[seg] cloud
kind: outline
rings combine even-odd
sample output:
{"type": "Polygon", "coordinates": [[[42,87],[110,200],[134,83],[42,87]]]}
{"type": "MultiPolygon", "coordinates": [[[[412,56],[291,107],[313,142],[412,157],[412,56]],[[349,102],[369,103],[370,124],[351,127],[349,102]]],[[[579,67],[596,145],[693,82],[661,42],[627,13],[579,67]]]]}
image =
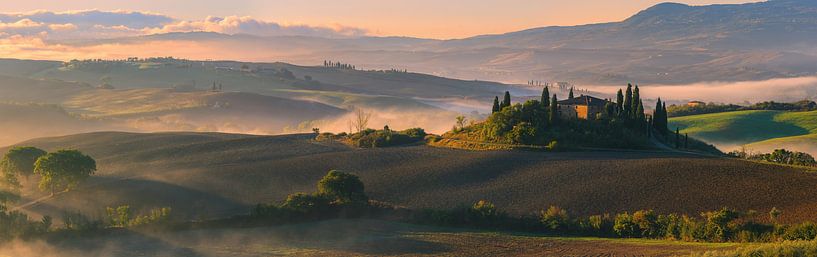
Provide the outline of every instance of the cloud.
{"type": "Polygon", "coordinates": [[[325,26],[295,25],[285,25],[280,23],[261,20],[246,16],[208,17],[203,20],[186,21],[160,14],[144,12],[126,11],[114,11],[84,10],[62,12],[38,11],[23,13],[0,13],[0,36],[42,36],[46,39],[53,41],[80,39],[81,40],[104,39],[174,32],[215,32],[227,34],[246,34],[260,36],[309,36],[335,38],[366,36],[368,30],[339,25],[325,26]]]}
{"type": "Polygon", "coordinates": [[[256,19],[246,16],[241,17],[237,16],[222,17],[208,17],[201,21],[183,21],[176,23],[166,25],[160,28],[148,30],[152,34],[174,32],[204,31],[231,34],[248,34],[260,36],[273,36],[290,35],[307,36],[330,37],[354,37],[367,35],[367,31],[363,29],[342,26],[328,27],[319,27],[303,25],[283,25],[273,22],[268,22],[256,19]]]}

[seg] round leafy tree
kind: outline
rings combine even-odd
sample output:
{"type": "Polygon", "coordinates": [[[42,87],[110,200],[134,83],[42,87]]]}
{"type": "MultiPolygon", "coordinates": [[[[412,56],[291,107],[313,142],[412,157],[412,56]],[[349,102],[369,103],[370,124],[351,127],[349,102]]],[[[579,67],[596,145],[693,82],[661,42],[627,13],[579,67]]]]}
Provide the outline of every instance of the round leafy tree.
{"type": "Polygon", "coordinates": [[[96,171],[96,163],[94,159],[76,150],[60,150],[41,157],[37,160],[34,166],[34,172],[42,176],[39,186],[42,191],[50,190],[52,194],[57,191],[74,189],[78,184],[86,179],[96,171]]]}
{"type": "Polygon", "coordinates": [[[15,147],[8,151],[8,152],[0,162],[0,167],[4,172],[6,174],[21,175],[27,177],[34,173],[34,165],[37,159],[47,154],[47,152],[38,148],[32,147],[15,147]]]}
{"type": "Polygon", "coordinates": [[[337,203],[344,204],[349,204],[364,203],[368,202],[368,198],[364,192],[364,185],[356,175],[334,170],[331,171],[318,182],[318,194],[333,200],[337,203]]]}

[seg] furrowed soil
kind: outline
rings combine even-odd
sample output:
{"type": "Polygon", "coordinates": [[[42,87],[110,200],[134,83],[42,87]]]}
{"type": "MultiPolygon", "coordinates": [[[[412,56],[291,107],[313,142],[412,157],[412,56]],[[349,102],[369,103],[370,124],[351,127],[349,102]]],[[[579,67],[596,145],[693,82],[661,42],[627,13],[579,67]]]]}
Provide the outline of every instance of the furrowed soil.
{"type": "Polygon", "coordinates": [[[713,250],[732,250],[737,244],[690,243],[649,240],[541,237],[529,235],[472,231],[439,228],[373,220],[331,220],[322,222],[260,228],[238,229],[210,229],[162,233],[144,233],[121,231],[111,235],[47,241],[17,242],[1,249],[0,256],[78,257],[161,256],[209,257],[304,256],[677,256],[713,250]]]}
{"type": "Polygon", "coordinates": [[[728,207],[765,213],[773,207],[782,210],[782,222],[795,222],[817,219],[817,175],[794,168],[735,160],[667,152],[585,152],[469,151],[419,146],[372,149],[354,149],[339,143],[315,142],[312,135],[262,136],[204,133],[166,133],[144,134],[104,132],[34,140],[20,144],[40,147],[49,150],[67,148],[78,149],[97,159],[99,172],[76,190],[38,201],[46,195],[36,191],[35,180],[26,183],[22,209],[36,217],[40,215],[59,217],[62,210],[76,210],[99,217],[106,206],[129,205],[138,212],[157,207],[171,207],[176,218],[195,219],[215,218],[248,213],[257,203],[277,203],[293,192],[314,192],[316,183],[328,170],[336,169],[356,173],[363,181],[370,198],[412,208],[449,208],[471,204],[484,198],[513,214],[532,214],[553,205],[562,206],[572,215],[588,215],[645,209],[653,209],[660,213],[681,213],[696,216],[701,212],[728,207]]]}

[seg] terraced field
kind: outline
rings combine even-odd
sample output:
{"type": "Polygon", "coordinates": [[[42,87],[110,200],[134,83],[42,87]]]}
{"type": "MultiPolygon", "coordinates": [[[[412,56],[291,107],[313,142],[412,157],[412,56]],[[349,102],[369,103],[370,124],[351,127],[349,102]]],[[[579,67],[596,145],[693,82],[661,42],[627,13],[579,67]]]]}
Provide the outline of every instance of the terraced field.
{"type": "Polygon", "coordinates": [[[817,154],[817,111],[805,112],[759,111],[738,111],[721,113],[688,116],[672,118],[669,123],[670,128],[680,127],[682,133],[689,133],[689,135],[720,146],[724,150],[730,150],[744,145],[752,150],[767,152],[779,148],[787,148],[817,154]]]}
{"type": "MultiPolygon", "coordinates": [[[[48,149],[72,148],[84,151],[98,160],[100,171],[80,189],[23,208],[32,213],[58,216],[61,211],[67,209],[101,215],[100,210],[106,206],[129,204],[137,209],[164,206],[172,207],[176,215],[186,218],[219,217],[246,212],[257,203],[281,201],[287,194],[312,191],[316,181],[332,168],[359,174],[366,185],[366,191],[372,198],[415,208],[447,208],[486,199],[515,214],[530,214],[552,205],[560,205],[576,216],[643,209],[655,209],[660,212],[680,212],[692,215],[726,206],[746,210],[751,209],[765,212],[775,206],[783,211],[783,221],[798,221],[817,218],[817,201],[817,175],[791,168],[733,160],[660,152],[575,152],[553,153],[511,151],[475,152],[419,146],[358,150],[339,144],[314,142],[311,135],[261,136],[203,133],[174,133],[140,134],[108,132],[40,139],[24,143],[48,149]]],[[[24,202],[43,197],[41,193],[26,191],[24,202]]]]}

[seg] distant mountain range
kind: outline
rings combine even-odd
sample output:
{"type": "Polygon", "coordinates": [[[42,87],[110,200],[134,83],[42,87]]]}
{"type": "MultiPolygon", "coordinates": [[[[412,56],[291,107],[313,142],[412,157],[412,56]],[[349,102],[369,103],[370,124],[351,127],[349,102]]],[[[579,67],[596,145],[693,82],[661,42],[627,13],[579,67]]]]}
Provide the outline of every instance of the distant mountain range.
{"type": "MultiPolygon", "coordinates": [[[[380,69],[396,68],[448,77],[523,83],[528,80],[563,81],[586,84],[610,84],[619,85],[629,82],[652,84],[681,84],[705,81],[745,81],[787,77],[811,76],[817,74],[817,0],[772,0],[756,3],[700,6],[666,3],[653,6],[621,22],[565,27],[544,27],[497,35],[487,35],[455,40],[439,40],[397,37],[371,37],[336,39],[299,36],[263,37],[248,35],[230,35],[206,32],[174,33],[108,40],[101,43],[133,43],[157,41],[195,41],[224,51],[214,51],[213,58],[259,61],[282,61],[305,65],[316,65],[326,60],[339,60],[365,68],[380,69]],[[235,53],[250,50],[253,54],[235,53]]],[[[73,42],[73,44],[99,44],[95,42],[73,42]]]]}

